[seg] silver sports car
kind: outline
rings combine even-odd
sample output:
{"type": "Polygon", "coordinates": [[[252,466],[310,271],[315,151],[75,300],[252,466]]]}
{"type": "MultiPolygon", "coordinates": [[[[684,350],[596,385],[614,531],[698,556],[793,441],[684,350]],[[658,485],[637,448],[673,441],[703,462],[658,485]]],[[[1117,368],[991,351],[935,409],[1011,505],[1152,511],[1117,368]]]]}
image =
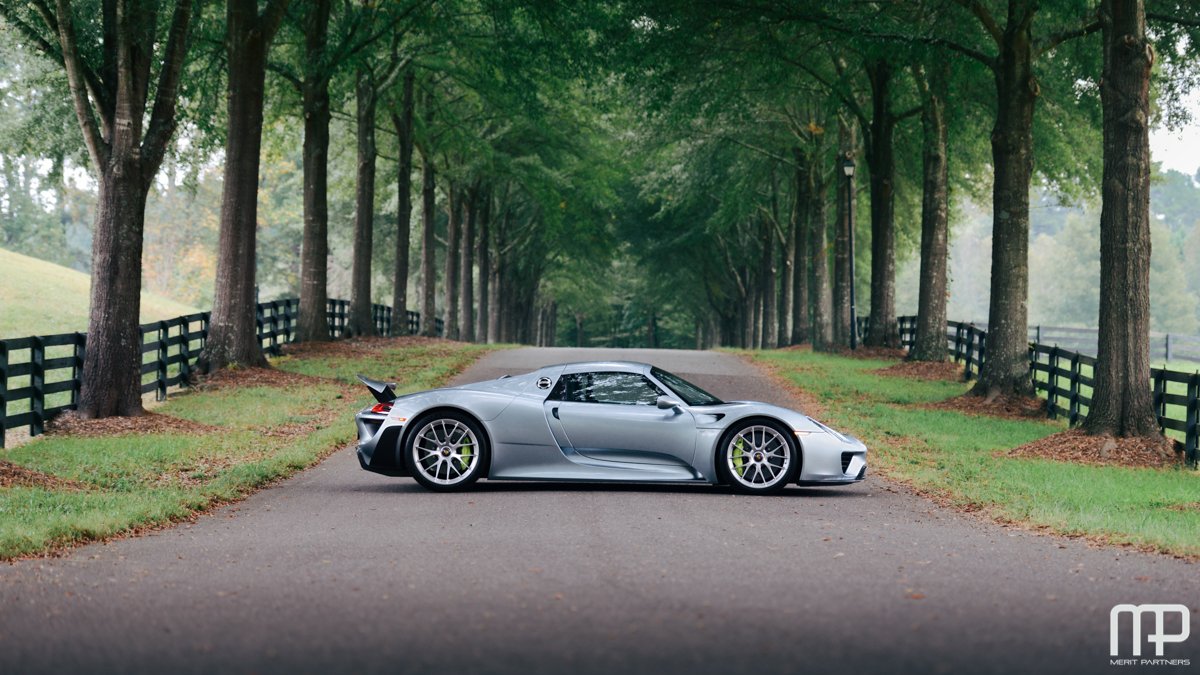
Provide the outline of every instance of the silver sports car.
{"type": "Polygon", "coordinates": [[[843,485],[863,480],[866,470],[866,446],[856,439],[840,433],[799,412],[760,402],[724,402],[684,379],[648,364],[627,362],[588,362],[549,366],[527,374],[396,397],[393,384],[360,377],[379,403],[356,414],[359,461],[363,469],[391,476],[411,476],[430,490],[460,489],[480,479],[611,482],[683,482],[731,485],[740,492],[770,494],[793,482],[804,485],[843,485]]]}

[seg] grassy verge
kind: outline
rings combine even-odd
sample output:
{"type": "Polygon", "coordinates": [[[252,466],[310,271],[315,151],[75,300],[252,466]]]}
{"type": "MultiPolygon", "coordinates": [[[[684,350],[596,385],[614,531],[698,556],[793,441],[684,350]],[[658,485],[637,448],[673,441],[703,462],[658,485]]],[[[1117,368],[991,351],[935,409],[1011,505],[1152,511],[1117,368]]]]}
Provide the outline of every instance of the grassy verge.
{"type": "Polygon", "coordinates": [[[251,377],[254,372],[234,373],[225,382],[176,395],[154,412],[174,422],[158,432],[134,431],[101,436],[49,435],[0,454],[0,458],[24,470],[45,474],[36,484],[0,486],[0,559],[32,555],[183,519],[217,504],[242,497],[254,489],[306,467],[355,438],[350,413],[369,402],[364,388],[349,386],[357,370],[396,379],[405,392],[439,386],[487,351],[485,347],[440,341],[412,340],[376,340],[311,348],[303,346],[273,362],[279,370],[268,377],[251,377]]]}
{"type": "Polygon", "coordinates": [[[1143,469],[1097,466],[1006,456],[1003,451],[1066,429],[1062,423],[988,418],[919,406],[963,393],[968,385],[952,382],[925,382],[882,375],[872,372],[893,362],[862,360],[798,351],[760,352],[750,356],[758,363],[774,367],[793,384],[815,395],[825,407],[829,423],[852,432],[869,444],[872,468],[963,509],[983,510],[996,519],[1015,522],[1068,535],[1083,536],[1186,556],[1200,556],[1200,473],[1185,469],[1143,469]]]}

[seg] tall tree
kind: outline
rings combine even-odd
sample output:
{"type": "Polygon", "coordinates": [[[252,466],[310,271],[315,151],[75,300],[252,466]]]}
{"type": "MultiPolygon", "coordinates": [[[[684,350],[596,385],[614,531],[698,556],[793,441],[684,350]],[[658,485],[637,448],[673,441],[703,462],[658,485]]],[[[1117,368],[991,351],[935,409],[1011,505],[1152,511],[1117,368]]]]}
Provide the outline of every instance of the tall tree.
{"type": "Polygon", "coordinates": [[[839,136],[838,145],[838,158],[836,174],[836,212],[832,309],[833,341],[838,346],[849,347],[851,326],[850,305],[852,279],[850,272],[850,242],[854,225],[851,201],[856,197],[851,180],[842,173],[842,162],[854,159],[857,153],[855,126],[847,120],[844,114],[838,117],[839,136]]]}
{"type": "Polygon", "coordinates": [[[407,318],[408,305],[407,301],[412,207],[412,183],[414,136],[414,101],[415,74],[413,66],[407,65],[402,80],[402,92],[398,106],[391,111],[391,117],[398,141],[397,178],[397,234],[394,268],[393,314],[392,335],[405,335],[409,334],[407,318]]]}
{"type": "Polygon", "coordinates": [[[298,339],[304,341],[322,341],[331,339],[327,315],[328,217],[328,155],[331,117],[329,83],[333,73],[328,44],[328,33],[332,0],[311,0],[303,19],[304,46],[303,75],[298,82],[302,100],[304,136],[302,153],[303,157],[304,187],[303,193],[304,217],[300,271],[300,314],[297,329],[298,339]]]}
{"type": "Polygon", "coordinates": [[[946,328],[949,178],[948,173],[946,103],[948,81],[944,62],[932,66],[928,75],[922,66],[914,67],[914,77],[922,96],[923,149],[922,154],[923,190],[921,218],[920,273],[916,338],[909,354],[909,359],[921,361],[945,361],[947,344],[946,328]]]}
{"type": "Polygon", "coordinates": [[[104,0],[99,16],[79,16],[69,0],[57,0],[52,8],[45,0],[22,3],[0,2],[0,15],[39,51],[58,62],[65,70],[76,118],[97,180],[98,194],[94,224],[89,322],[78,411],[84,418],[141,414],[141,336],[139,326],[142,245],[147,197],[175,130],[177,100],[192,20],[194,0],[177,0],[169,5],[171,13],[164,36],[159,26],[160,3],[156,0],[104,0]],[[161,60],[154,84],[156,53],[161,60]]]}
{"type": "Polygon", "coordinates": [[[991,136],[993,168],[993,226],[987,356],[973,392],[990,397],[1003,394],[1032,395],[1033,389],[1027,353],[1029,194],[1034,165],[1033,128],[1035,105],[1041,89],[1033,68],[1038,59],[1065,41],[1094,32],[1100,25],[1092,18],[1077,20],[1039,36],[1035,29],[1041,4],[1035,0],[1006,0],[1003,22],[981,2],[958,1],[972,15],[995,49],[985,50],[939,38],[934,40],[987,66],[991,71],[996,91],[995,121],[991,136]]]}
{"type": "MultiPolygon", "coordinates": [[[[371,52],[364,52],[357,61],[355,86],[357,157],[354,234],[351,268],[351,297],[346,329],[347,335],[373,335],[377,331],[373,321],[372,276],[376,165],[378,154],[376,138],[377,110],[381,93],[389,90],[410,61],[410,57],[399,52],[398,46],[400,31],[396,31],[390,50],[390,58],[384,61],[371,52]]],[[[374,9],[364,3],[362,20],[368,31],[374,22],[374,9]]],[[[404,120],[394,121],[398,135],[404,143],[404,120]]],[[[406,327],[405,308],[393,318],[406,327]]],[[[411,209],[411,195],[406,193],[407,202],[398,204],[398,209],[411,209]]],[[[411,146],[407,155],[408,179],[411,180],[411,146]]],[[[405,213],[403,227],[407,233],[409,213],[405,213]]],[[[407,159],[402,157],[398,161],[402,166],[407,159]]],[[[411,126],[411,108],[407,123],[411,126]]],[[[409,182],[403,189],[412,189],[409,182]]],[[[402,101],[400,115],[404,114],[402,101]]]]}
{"type": "Polygon", "coordinates": [[[895,222],[895,156],[894,137],[897,124],[905,118],[918,112],[918,108],[899,113],[894,110],[893,79],[893,67],[886,58],[868,60],[865,69],[870,83],[872,111],[869,123],[863,120],[866,157],[870,175],[871,236],[871,271],[870,326],[865,341],[867,345],[896,348],[900,347],[895,302],[896,229],[895,222]]]}
{"type": "Polygon", "coordinates": [[[811,268],[810,291],[812,295],[812,342],[814,350],[828,350],[833,343],[832,324],[832,297],[829,283],[826,186],[824,161],[825,155],[822,145],[823,134],[814,134],[813,148],[809,154],[810,169],[808,173],[810,202],[809,221],[811,268]]]}
{"type": "Polygon", "coordinates": [[[459,275],[460,307],[461,322],[460,339],[473,342],[475,338],[474,303],[474,271],[476,244],[476,230],[478,211],[479,186],[477,182],[467,190],[466,218],[463,226],[460,243],[461,255],[458,267],[459,275]]]}
{"type": "Polygon", "coordinates": [[[256,0],[227,0],[225,49],[228,64],[239,64],[228,72],[226,103],[228,115],[215,288],[207,341],[198,361],[200,372],[209,372],[233,365],[259,367],[267,365],[257,334],[255,299],[258,187],[266,71],[268,51],[291,0],[271,0],[260,15],[256,0]]]}
{"type": "Polygon", "coordinates": [[[374,70],[369,64],[362,64],[356,71],[356,137],[357,141],[356,200],[351,277],[351,296],[346,328],[347,335],[374,335],[375,329],[372,313],[371,264],[374,234],[376,161],[378,153],[375,133],[376,123],[377,90],[374,70]]]}
{"type": "Polygon", "coordinates": [[[1147,36],[1144,0],[1103,0],[1101,14],[1104,59],[1100,91],[1103,108],[1103,166],[1100,262],[1100,302],[1098,348],[1093,399],[1084,427],[1091,434],[1109,433],[1121,436],[1160,436],[1150,389],[1149,351],[1151,235],[1150,230],[1149,197],[1151,169],[1149,141],[1150,103],[1150,76],[1155,54],[1147,36]]]}
{"type": "MultiPolygon", "coordinates": [[[[435,338],[438,334],[436,326],[436,288],[437,272],[435,267],[436,249],[436,169],[433,159],[433,148],[427,144],[420,148],[422,159],[422,238],[421,261],[421,335],[435,338]]],[[[426,91],[424,122],[426,127],[432,127],[434,119],[433,91],[426,91]]],[[[430,88],[435,85],[431,81],[430,88]]]]}
{"type": "Polygon", "coordinates": [[[459,279],[458,266],[461,258],[460,243],[460,232],[465,200],[464,190],[451,181],[447,185],[447,241],[443,287],[444,293],[444,323],[443,334],[447,339],[457,340],[459,336],[459,279]]]}
{"type": "Polygon", "coordinates": [[[790,216],[795,260],[795,267],[793,271],[793,282],[794,286],[792,296],[793,308],[791,344],[795,345],[807,343],[810,338],[809,273],[810,258],[809,247],[809,228],[811,224],[808,167],[802,151],[799,147],[792,148],[793,169],[793,198],[790,216]]]}
{"type": "Polygon", "coordinates": [[[489,343],[489,312],[491,300],[490,280],[491,276],[490,252],[491,247],[490,236],[490,225],[492,201],[490,189],[485,187],[480,198],[478,222],[478,232],[476,238],[478,267],[479,271],[478,312],[477,331],[474,337],[475,341],[481,343],[489,343]]]}

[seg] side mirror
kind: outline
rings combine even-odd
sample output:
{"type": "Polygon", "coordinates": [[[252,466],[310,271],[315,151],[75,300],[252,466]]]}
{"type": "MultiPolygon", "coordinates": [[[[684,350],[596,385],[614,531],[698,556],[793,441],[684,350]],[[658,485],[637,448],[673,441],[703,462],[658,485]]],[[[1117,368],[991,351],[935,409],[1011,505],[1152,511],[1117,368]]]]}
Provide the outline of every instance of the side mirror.
{"type": "Polygon", "coordinates": [[[657,408],[665,410],[677,408],[682,405],[681,401],[664,395],[658,397],[656,402],[657,408]]]}

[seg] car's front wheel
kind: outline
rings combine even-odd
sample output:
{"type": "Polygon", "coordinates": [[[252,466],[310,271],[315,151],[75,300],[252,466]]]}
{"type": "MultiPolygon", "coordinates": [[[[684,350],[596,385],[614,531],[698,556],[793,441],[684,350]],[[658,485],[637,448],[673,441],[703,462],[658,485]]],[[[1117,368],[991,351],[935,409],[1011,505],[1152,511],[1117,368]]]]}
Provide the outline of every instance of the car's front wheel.
{"type": "Polygon", "coordinates": [[[415,422],[415,431],[408,437],[406,449],[413,477],[423,486],[431,490],[449,491],[463,488],[477,481],[486,466],[489,450],[486,437],[476,421],[465,414],[453,411],[436,412],[415,422]]]}
{"type": "Polygon", "coordinates": [[[738,491],[749,494],[768,494],[777,492],[793,480],[799,465],[796,442],[785,430],[772,422],[753,420],[738,424],[727,432],[718,451],[717,463],[728,482],[738,491]]]}

